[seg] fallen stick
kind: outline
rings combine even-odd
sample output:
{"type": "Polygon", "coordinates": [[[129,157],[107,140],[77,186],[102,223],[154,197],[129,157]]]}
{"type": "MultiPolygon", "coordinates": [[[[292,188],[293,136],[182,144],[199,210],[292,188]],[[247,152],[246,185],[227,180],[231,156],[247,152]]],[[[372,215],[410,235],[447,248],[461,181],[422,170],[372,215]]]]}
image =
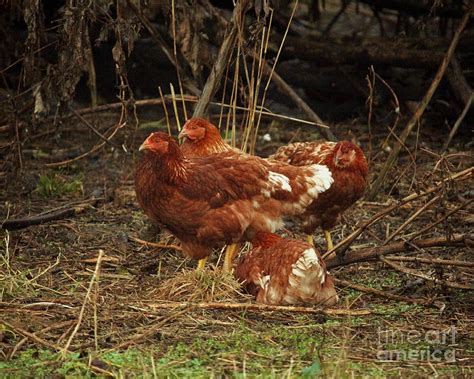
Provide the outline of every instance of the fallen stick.
{"type": "Polygon", "coordinates": [[[415,219],[428,208],[438,200],[442,197],[438,195],[436,196],[435,196],[416,211],[400,226],[388,237],[386,239],[383,243],[385,245],[391,241],[403,230],[409,225],[413,222],[414,218],[415,219]]]}
{"type": "Polygon", "coordinates": [[[370,219],[364,222],[353,232],[330,250],[323,254],[322,258],[325,259],[335,251],[339,254],[345,252],[352,243],[365,229],[374,224],[394,210],[410,202],[419,198],[435,192],[447,182],[458,179],[465,179],[471,177],[474,171],[474,167],[469,167],[469,168],[452,175],[449,177],[444,179],[431,188],[422,192],[415,192],[407,196],[400,201],[389,206],[375,215],[370,219]]]}
{"type": "Polygon", "coordinates": [[[153,309],[169,309],[186,308],[224,310],[234,310],[262,312],[288,312],[297,313],[320,314],[331,316],[345,316],[343,315],[354,316],[368,315],[373,313],[369,310],[364,309],[356,310],[329,308],[319,308],[296,306],[285,306],[249,303],[219,303],[215,302],[203,303],[177,302],[168,302],[170,303],[154,304],[147,303],[147,306],[153,309]]]}
{"type": "Polygon", "coordinates": [[[419,124],[419,121],[430,101],[443,77],[453,54],[459,41],[460,37],[470,18],[471,14],[471,9],[468,9],[462,19],[454,35],[450,45],[446,53],[430,86],[415,112],[405,127],[394,146],[385,164],[374,183],[372,185],[367,196],[368,200],[372,200],[376,197],[385,181],[388,173],[396,162],[401,149],[407,138],[415,126],[419,124]]]}
{"type": "Polygon", "coordinates": [[[457,207],[453,209],[435,221],[418,231],[414,234],[410,236],[410,240],[412,240],[428,231],[429,230],[442,222],[453,214],[457,212],[461,209],[465,207],[474,201],[474,199],[470,199],[457,207]]]}
{"type": "Polygon", "coordinates": [[[33,333],[28,332],[21,328],[13,325],[3,320],[0,320],[0,324],[2,324],[7,327],[7,328],[24,336],[39,344],[52,349],[56,351],[58,351],[62,350],[62,348],[37,336],[33,333]]]}
{"type": "Polygon", "coordinates": [[[420,272],[416,270],[399,265],[383,257],[379,257],[379,260],[386,264],[392,268],[403,273],[414,276],[448,287],[458,289],[470,290],[474,290],[474,286],[471,286],[448,281],[439,279],[420,272]]]}
{"type": "Polygon", "coordinates": [[[455,234],[450,238],[442,237],[438,237],[420,240],[410,241],[411,242],[403,241],[394,243],[387,245],[370,248],[356,250],[348,252],[343,256],[335,256],[330,258],[325,261],[327,268],[330,269],[355,263],[370,261],[378,259],[381,256],[412,250],[416,248],[424,248],[446,246],[458,246],[467,245],[469,241],[474,239],[474,234],[455,234]]]}
{"type": "Polygon", "coordinates": [[[128,236],[130,239],[136,242],[146,246],[150,246],[160,248],[167,249],[171,249],[179,251],[182,251],[182,248],[179,246],[175,245],[171,245],[160,243],[151,242],[140,239],[136,237],[130,236],[128,236]]]}
{"type": "Polygon", "coordinates": [[[411,257],[401,256],[387,256],[386,258],[391,261],[413,262],[414,263],[424,263],[438,265],[456,266],[463,267],[474,267],[474,262],[463,261],[457,260],[447,260],[432,258],[411,257]]]}
{"type": "MultiPolygon", "coordinates": [[[[102,148],[106,143],[107,142],[103,141],[93,147],[87,152],[73,158],[63,161],[45,164],[46,167],[56,167],[68,164],[82,159],[88,156],[102,148]]],[[[112,132],[109,137],[107,137],[106,141],[110,141],[121,128],[126,125],[126,122],[122,123],[119,122],[115,128],[112,132]]]]}
{"type": "Polygon", "coordinates": [[[69,351],[70,346],[81,325],[83,318],[87,302],[90,301],[90,295],[94,284],[99,277],[100,268],[102,259],[104,254],[103,250],[99,249],[96,266],[88,287],[84,300],[77,319],[77,322],[68,340],[65,345],[61,350],[61,354],[65,355],[64,354],[69,351]]]}
{"type": "MultiPolygon", "coordinates": [[[[42,334],[55,329],[61,329],[67,326],[68,326],[74,322],[74,320],[69,320],[67,321],[52,325],[34,333],[32,333],[32,335],[37,336],[37,334],[41,333],[42,334]]],[[[8,355],[8,360],[12,359],[16,352],[27,342],[30,337],[26,336],[24,338],[19,341],[8,355]]]]}
{"type": "Polygon", "coordinates": [[[94,199],[94,201],[87,203],[78,205],[74,207],[69,208],[56,211],[42,215],[33,216],[24,218],[16,219],[8,219],[2,222],[0,226],[1,229],[12,230],[16,230],[26,228],[30,226],[42,224],[48,222],[67,218],[75,216],[81,213],[86,209],[94,205],[94,203],[98,201],[94,199]]]}
{"type": "Polygon", "coordinates": [[[387,292],[364,286],[352,283],[341,279],[333,278],[333,279],[337,285],[348,287],[357,290],[361,292],[373,294],[379,296],[393,300],[402,301],[408,303],[420,304],[427,305],[432,305],[434,302],[424,299],[411,298],[407,297],[393,294],[387,292]]]}
{"type": "Polygon", "coordinates": [[[118,149],[120,150],[124,149],[121,146],[111,141],[96,129],[88,120],[83,117],[80,113],[70,106],[69,107],[70,111],[90,129],[95,134],[105,142],[118,149]]]}

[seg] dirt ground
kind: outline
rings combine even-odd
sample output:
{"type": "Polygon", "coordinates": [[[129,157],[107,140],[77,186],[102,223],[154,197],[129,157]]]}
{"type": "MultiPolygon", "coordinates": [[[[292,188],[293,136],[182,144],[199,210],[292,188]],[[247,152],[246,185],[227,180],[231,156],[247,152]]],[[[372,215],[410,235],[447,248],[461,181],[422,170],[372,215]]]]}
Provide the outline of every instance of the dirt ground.
{"type": "MultiPolygon", "coordinates": [[[[422,233],[419,239],[460,234],[468,236],[461,246],[417,249],[392,255],[460,261],[460,265],[391,261],[437,280],[427,280],[395,269],[379,261],[365,262],[336,268],[331,271],[336,278],[394,295],[418,299],[420,303],[390,299],[338,284],[341,301],[336,308],[347,311],[347,315],[242,309],[221,309],[213,303],[248,303],[254,301],[240,292],[238,283],[220,272],[222,254],[215,252],[206,271],[200,274],[193,271],[197,263],[184,258],[174,247],[178,242],[164,231],[157,235],[139,208],[134,195],[133,180],[134,164],[139,157],[137,147],[150,131],[150,124],[136,130],[132,123],[121,129],[114,141],[85,158],[60,167],[47,167],[46,164],[72,158],[89,150],[101,140],[76,120],[70,119],[58,129],[46,123],[39,129],[29,131],[23,150],[21,171],[15,170],[18,164],[5,162],[0,174],[1,219],[20,218],[68,208],[81,209],[76,215],[19,230],[1,231],[0,290],[0,377],[62,377],[66,376],[103,377],[206,377],[210,376],[253,377],[314,377],[319,375],[337,377],[417,377],[422,376],[473,377],[474,357],[472,290],[447,287],[446,282],[472,287],[474,272],[472,265],[461,265],[473,262],[472,234],[472,179],[447,181],[440,190],[399,207],[363,232],[349,249],[354,250],[383,245],[391,234],[420,209],[419,215],[394,236],[393,242],[405,240],[458,207],[449,217],[422,233]],[[166,248],[148,245],[143,240],[173,246],[166,248]],[[126,153],[119,146],[123,143],[133,147],[126,153]],[[431,205],[421,208],[435,197],[431,205]],[[191,304],[208,304],[200,308],[191,304]]],[[[468,151],[462,138],[455,138],[447,155],[438,155],[444,138],[426,124],[407,145],[413,146],[420,140],[415,157],[403,152],[397,168],[392,171],[381,196],[374,202],[360,201],[348,211],[332,233],[336,243],[348,236],[358,225],[403,197],[432,187],[448,176],[472,166],[472,152],[468,151]]],[[[316,138],[311,126],[284,128],[278,122],[263,126],[261,135],[268,133],[272,141],[258,142],[258,154],[266,155],[290,140],[306,140],[316,138]]],[[[352,125],[337,125],[335,131],[339,138],[354,138],[369,153],[365,122],[356,120],[352,125]]],[[[380,147],[387,130],[375,130],[372,142],[371,170],[376,173],[387,157],[388,148],[380,147]]],[[[91,114],[86,118],[103,130],[117,122],[116,113],[91,114]]],[[[315,237],[320,246],[326,246],[320,232],[315,237]]],[[[286,234],[300,236],[296,229],[290,227],[286,234]]],[[[9,139],[2,136],[2,149],[9,139]]]]}

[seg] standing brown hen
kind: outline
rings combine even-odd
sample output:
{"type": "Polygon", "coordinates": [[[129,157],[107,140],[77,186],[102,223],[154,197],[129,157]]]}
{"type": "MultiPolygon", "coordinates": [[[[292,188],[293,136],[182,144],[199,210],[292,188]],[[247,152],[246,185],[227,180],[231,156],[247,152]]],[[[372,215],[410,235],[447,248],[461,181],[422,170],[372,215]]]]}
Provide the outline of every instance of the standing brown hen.
{"type": "Polygon", "coordinates": [[[256,296],[256,302],[277,305],[304,304],[315,304],[334,305],[338,300],[332,277],[327,271],[317,248],[303,241],[292,239],[285,239],[275,234],[258,232],[252,240],[253,249],[248,253],[237,263],[234,274],[237,279],[242,282],[247,291],[256,296]]]}
{"type": "Polygon", "coordinates": [[[303,215],[299,216],[302,221],[303,229],[308,236],[308,242],[313,243],[312,235],[317,227],[321,226],[324,231],[328,251],[333,248],[330,232],[337,222],[339,215],[347,209],[363,196],[367,185],[368,165],[365,155],[359,147],[350,141],[328,142],[315,141],[296,143],[280,147],[269,159],[285,162],[300,167],[315,164],[321,164],[327,166],[333,175],[334,181],[330,189],[315,200],[303,215]]]}
{"type": "MultiPolygon", "coordinates": [[[[145,150],[145,154],[137,166],[135,177],[135,189],[140,206],[151,219],[169,229],[181,242],[184,254],[196,259],[201,259],[208,256],[214,248],[252,238],[257,231],[274,231],[282,226],[282,217],[303,213],[310,203],[331,186],[332,180],[331,175],[327,167],[319,165],[296,167],[280,162],[271,163],[257,157],[241,156],[230,153],[222,153],[207,157],[185,157],[174,139],[167,134],[158,132],[150,135],[141,146],[139,150],[145,150]]],[[[230,270],[232,262],[232,252],[226,258],[224,268],[230,270]]]]}

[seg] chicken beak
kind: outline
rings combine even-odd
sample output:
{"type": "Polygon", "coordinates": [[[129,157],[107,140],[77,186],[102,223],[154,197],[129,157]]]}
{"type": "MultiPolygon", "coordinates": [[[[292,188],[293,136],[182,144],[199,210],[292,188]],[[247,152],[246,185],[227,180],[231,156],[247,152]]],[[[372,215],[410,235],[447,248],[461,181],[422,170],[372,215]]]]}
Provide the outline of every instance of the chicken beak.
{"type": "Polygon", "coordinates": [[[178,136],[179,139],[185,139],[188,135],[186,127],[184,127],[181,131],[178,136]]]}
{"type": "Polygon", "coordinates": [[[149,147],[147,140],[146,140],[140,145],[139,150],[140,151],[142,151],[148,149],[149,147]]]}

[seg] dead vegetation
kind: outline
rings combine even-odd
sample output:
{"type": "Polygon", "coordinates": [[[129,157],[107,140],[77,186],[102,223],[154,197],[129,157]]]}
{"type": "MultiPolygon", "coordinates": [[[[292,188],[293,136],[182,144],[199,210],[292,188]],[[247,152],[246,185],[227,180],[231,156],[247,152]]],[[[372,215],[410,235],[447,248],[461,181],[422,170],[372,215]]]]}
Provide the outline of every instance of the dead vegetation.
{"type": "MultiPolygon", "coordinates": [[[[261,375],[272,376],[413,376],[426,375],[459,376],[472,374],[473,206],[473,158],[466,131],[472,122],[471,98],[461,89],[472,84],[471,56],[465,40],[473,33],[467,9],[454,0],[431,10],[440,16],[431,16],[411,1],[412,18],[398,12],[399,1],[381,9],[373,2],[328,2],[325,8],[283,3],[269,11],[268,2],[240,3],[242,13],[219,9],[206,2],[198,2],[200,12],[191,12],[188,2],[162,2],[163,8],[132,1],[102,2],[66,2],[51,20],[37,2],[27,2],[24,11],[13,2],[0,5],[11,12],[0,16],[12,30],[23,36],[22,56],[3,56],[0,69],[2,78],[0,139],[2,216],[0,275],[0,322],[1,370],[14,377],[34,368],[36,375],[159,376],[261,375]],[[342,300],[336,309],[259,306],[239,290],[239,283],[214,268],[221,266],[219,251],[214,254],[209,271],[195,272],[195,263],[182,258],[177,241],[165,232],[151,229],[136,203],[132,180],[137,147],[151,130],[168,130],[175,135],[184,119],[191,116],[197,88],[203,88],[214,64],[221,66],[213,80],[207,82],[212,118],[232,143],[265,157],[287,142],[320,138],[329,123],[332,136],[358,141],[371,161],[371,184],[386,173],[378,188],[348,211],[334,232],[335,250],[325,254],[342,300]],[[398,61],[377,53],[355,56],[348,50],[333,61],[330,54],[316,59],[305,44],[320,43],[323,50],[337,45],[316,35],[338,39],[347,29],[356,30],[351,17],[366,21],[357,37],[368,41],[376,30],[382,44],[386,35],[404,29],[415,45],[403,45],[398,61]],[[147,54],[151,66],[167,61],[177,79],[164,79],[152,98],[137,99],[143,84],[133,88],[133,48],[140,49],[144,33],[163,54],[147,54]],[[363,99],[361,113],[339,123],[317,104],[338,103],[339,87],[330,92],[316,72],[325,59],[333,62],[346,87],[363,99]],[[110,50],[115,81],[103,94],[97,38],[110,50]],[[385,351],[443,353],[442,360],[379,355],[385,351]],[[237,30],[226,53],[224,30],[233,16],[237,30]],[[434,52],[422,66],[413,51],[434,52]],[[422,86],[414,78],[421,68],[429,82],[422,86]],[[434,96],[424,96],[430,83],[440,84],[434,96]],[[462,66],[450,65],[449,45],[462,66]],[[364,67],[364,75],[347,64],[356,61],[364,67]],[[304,12],[325,20],[312,25],[304,12]],[[444,57],[448,57],[439,78],[434,76],[444,57]],[[83,78],[87,78],[86,95],[79,95],[83,78]],[[384,330],[397,333],[395,339],[385,340],[384,330]],[[457,51],[452,41],[457,29],[460,38],[457,51]],[[103,101],[107,91],[119,100],[103,101]],[[402,86],[418,91],[408,97],[402,86]],[[367,75],[366,60],[375,66],[367,75]],[[24,19],[23,29],[16,24],[21,15],[24,19]],[[454,350],[454,362],[444,358],[454,350]],[[199,34],[208,27],[209,39],[199,34]],[[40,53],[54,49],[54,57],[40,53]],[[422,337],[408,339],[416,330],[422,337]],[[297,65],[287,58],[294,53],[297,65]]],[[[284,232],[292,237],[302,235],[291,223],[284,232]]],[[[2,52],[16,44],[10,37],[2,40],[2,52]]],[[[202,99],[195,109],[207,109],[202,99]]],[[[322,235],[315,239],[324,247],[322,235]]]]}

